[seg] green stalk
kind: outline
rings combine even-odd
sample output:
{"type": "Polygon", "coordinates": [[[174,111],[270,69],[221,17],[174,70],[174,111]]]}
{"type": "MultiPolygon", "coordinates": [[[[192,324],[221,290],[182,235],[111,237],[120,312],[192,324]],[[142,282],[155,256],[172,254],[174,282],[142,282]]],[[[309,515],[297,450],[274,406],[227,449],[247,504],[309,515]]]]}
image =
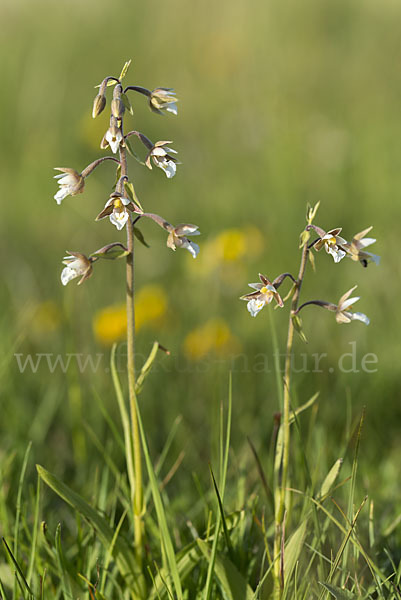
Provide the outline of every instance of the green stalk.
{"type": "Polygon", "coordinates": [[[279,559],[281,553],[282,535],[282,528],[285,510],[285,496],[287,485],[290,448],[290,394],[291,372],[291,361],[294,332],[293,314],[295,313],[298,307],[299,298],[307,263],[308,251],[307,241],[303,246],[301,260],[297,282],[292,300],[288,327],[285,364],[283,392],[283,405],[282,409],[283,415],[283,438],[281,482],[278,483],[279,487],[279,491],[275,508],[275,525],[274,548],[274,599],[281,599],[284,587],[284,575],[281,571],[281,561],[279,559]]]}
{"type": "MultiPolygon", "coordinates": [[[[134,523],[135,548],[136,556],[140,570],[142,569],[143,547],[143,492],[142,469],[142,451],[138,420],[137,406],[135,390],[135,317],[134,294],[134,244],[133,227],[131,218],[130,216],[126,226],[127,234],[127,248],[129,253],[126,259],[126,297],[127,319],[127,362],[129,397],[134,468],[135,486],[132,492],[134,523]]],[[[128,176],[127,171],[127,163],[126,148],[120,146],[121,177],[128,176]]]]}

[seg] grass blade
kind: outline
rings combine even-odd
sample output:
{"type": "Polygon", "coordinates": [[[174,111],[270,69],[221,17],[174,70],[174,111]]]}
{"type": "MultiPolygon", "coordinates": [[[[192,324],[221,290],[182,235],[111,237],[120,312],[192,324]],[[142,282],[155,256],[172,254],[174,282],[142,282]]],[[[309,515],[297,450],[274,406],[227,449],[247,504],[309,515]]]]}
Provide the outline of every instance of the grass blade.
{"type": "Polygon", "coordinates": [[[131,490],[131,495],[133,498],[135,487],[135,480],[133,460],[133,456],[132,441],[130,419],[125,403],[115,363],[115,354],[117,346],[118,345],[114,344],[111,351],[110,364],[112,379],[117,399],[123,428],[127,469],[131,490]]]}
{"type": "Polygon", "coordinates": [[[30,556],[27,575],[27,580],[30,585],[32,578],[36,552],[39,526],[39,520],[40,498],[40,477],[38,476],[37,482],[35,507],[34,518],[33,530],[31,548],[30,556]]]}
{"type": "Polygon", "coordinates": [[[144,456],[150,482],[150,486],[160,531],[161,544],[164,550],[170,573],[174,586],[178,600],[182,600],[183,596],[180,578],[174,549],[167,521],[164,507],[159,488],[155,473],[148,449],[146,437],[137,401],[135,398],[137,409],[138,419],[144,456]]]}
{"type": "Polygon", "coordinates": [[[21,591],[24,592],[22,586],[23,582],[25,588],[33,599],[33,593],[16,559],[6,541],[3,536],[2,540],[8,554],[16,569],[16,581],[21,588],[21,591]],[[19,581],[18,575],[19,575],[22,581],[22,584],[20,580],[19,581]]]}
{"type": "Polygon", "coordinates": [[[59,523],[56,528],[55,541],[55,546],[57,555],[58,573],[64,598],[73,598],[73,596],[70,581],[66,562],[61,543],[61,524],[59,523]]]}
{"type": "Polygon", "coordinates": [[[78,494],[41,466],[37,464],[37,469],[40,476],[45,483],[68,504],[75,510],[81,514],[91,526],[95,529],[104,545],[113,548],[113,555],[117,563],[121,575],[125,580],[127,585],[132,587],[133,591],[139,596],[140,592],[138,585],[138,577],[139,573],[133,551],[128,545],[124,538],[120,538],[114,541],[114,532],[104,518],[78,494]]]}
{"type": "Polygon", "coordinates": [[[306,533],[306,529],[308,520],[304,518],[304,520],[295,532],[291,536],[286,543],[284,553],[284,584],[287,589],[290,583],[291,577],[296,565],[303,547],[304,540],[306,533]]]}
{"type": "MultiPolygon", "coordinates": [[[[229,383],[228,404],[228,409],[226,435],[226,440],[224,456],[220,455],[220,464],[222,465],[221,476],[221,497],[224,499],[225,486],[227,473],[231,427],[232,411],[232,374],[230,373],[229,383]]],[[[221,523],[221,516],[220,511],[218,511],[216,521],[215,531],[209,563],[206,582],[203,595],[204,600],[208,600],[211,596],[215,563],[221,523]]],[[[220,439],[220,453],[223,453],[223,443],[220,439]]]]}
{"type": "Polygon", "coordinates": [[[326,590],[330,592],[330,594],[336,598],[336,600],[353,600],[357,598],[357,596],[347,590],[342,589],[325,583],[319,582],[326,590]]]}
{"type": "MultiPolygon", "coordinates": [[[[245,579],[242,575],[228,558],[216,556],[214,570],[219,581],[226,595],[229,600],[253,600],[254,594],[251,588],[247,583],[245,579]]],[[[205,557],[207,561],[210,561],[212,554],[208,544],[202,540],[198,539],[197,543],[202,553],[205,557]]]]}

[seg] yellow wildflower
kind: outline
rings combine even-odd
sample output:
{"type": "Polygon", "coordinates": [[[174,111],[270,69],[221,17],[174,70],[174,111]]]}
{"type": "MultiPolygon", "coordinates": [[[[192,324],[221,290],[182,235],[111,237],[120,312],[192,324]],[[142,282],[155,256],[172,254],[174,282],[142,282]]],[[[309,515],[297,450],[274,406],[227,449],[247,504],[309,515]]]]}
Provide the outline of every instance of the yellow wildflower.
{"type": "Polygon", "coordinates": [[[189,333],[184,341],[184,352],[191,360],[199,360],[203,358],[212,351],[219,356],[230,356],[240,351],[240,344],[237,338],[231,332],[226,322],[222,319],[217,318],[209,320],[205,323],[189,333]]]}
{"type": "Polygon", "coordinates": [[[263,250],[264,246],[264,239],[260,230],[256,227],[252,225],[247,225],[241,228],[230,228],[222,231],[216,236],[203,245],[202,251],[202,255],[199,260],[199,264],[195,267],[198,273],[201,272],[207,274],[216,269],[224,266],[223,275],[224,277],[224,272],[228,272],[228,278],[233,278],[232,271],[242,267],[245,261],[249,258],[254,258],[259,256],[263,250]]]}
{"type": "MultiPolygon", "coordinates": [[[[148,285],[139,290],[136,296],[135,302],[136,318],[136,328],[137,332],[142,326],[150,326],[160,322],[160,321],[167,311],[167,297],[162,287],[158,285],[148,285]]],[[[96,313],[93,322],[94,333],[97,340],[104,345],[110,345],[126,337],[126,308],[125,303],[107,307],[96,313]]]]}

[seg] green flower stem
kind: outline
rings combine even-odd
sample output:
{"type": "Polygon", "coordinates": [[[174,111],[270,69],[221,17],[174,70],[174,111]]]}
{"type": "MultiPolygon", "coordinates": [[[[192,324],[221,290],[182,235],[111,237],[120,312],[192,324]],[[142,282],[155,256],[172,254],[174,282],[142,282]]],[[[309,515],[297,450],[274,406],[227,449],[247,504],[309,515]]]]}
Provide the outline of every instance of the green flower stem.
{"type": "MultiPolygon", "coordinates": [[[[126,224],[127,236],[127,249],[129,253],[126,259],[126,296],[127,318],[127,363],[132,442],[135,483],[135,488],[132,492],[133,502],[135,546],[139,570],[142,571],[143,545],[143,494],[142,471],[142,452],[138,420],[137,407],[135,389],[135,317],[134,294],[134,240],[131,216],[126,224]]],[[[126,148],[120,146],[121,177],[127,176],[127,161],[126,148]]]]}
{"type": "Polygon", "coordinates": [[[299,272],[297,282],[292,300],[289,321],[287,339],[284,377],[283,396],[283,439],[281,480],[279,489],[278,500],[275,507],[275,526],[274,549],[275,564],[274,565],[274,599],[281,599],[284,586],[283,572],[281,574],[281,561],[278,559],[281,553],[282,535],[282,529],[285,511],[285,496],[287,485],[290,448],[290,394],[291,372],[291,359],[294,333],[293,314],[297,311],[300,293],[306,269],[308,253],[309,252],[306,242],[302,250],[302,254],[299,272]]]}

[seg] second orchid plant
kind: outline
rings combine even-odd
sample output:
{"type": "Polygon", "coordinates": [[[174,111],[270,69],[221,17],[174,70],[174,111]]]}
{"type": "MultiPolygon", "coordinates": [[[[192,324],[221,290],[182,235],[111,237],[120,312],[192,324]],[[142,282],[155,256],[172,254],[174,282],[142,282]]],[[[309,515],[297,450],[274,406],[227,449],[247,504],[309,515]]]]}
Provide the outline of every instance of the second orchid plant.
{"type": "Polygon", "coordinates": [[[277,439],[274,469],[277,483],[274,501],[275,521],[274,546],[272,562],[272,569],[274,584],[274,599],[278,600],[282,597],[284,589],[283,557],[286,504],[286,493],[289,483],[288,473],[289,469],[291,393],[291,371],[294,331],[298,332],[303,340],[306,341],[299,314],[306,306],[315,305],[334,312],[337,323],[349,323],[355,319],[369,325],[369,319],[364,313],[352,311],[352,307],[360,298],[351,296],[357,286],[353,287],[341,296],[337,304],[318,299],[309,300],[300,305],[300,295],[308,261],[314,268],[314,259],[313,250],[318,251],[324,248],[328,254],[332,256],[335,264],[346,258],[360,262],[364,268],[371,262],[379,264],[380,257],[365,250],[377,240],[365,236],[371,231],[372,226],[355,235],[350,242],[340,236],[341,228],[337,228],[327,231],[313,224],[320,203],[307,209],[307,224],[300,237],[301,261],[297,278],[288,273],[283,273],[271,281],[264,274],[259,274],[260,282],[248,284],[254,291],[244,295],[240,299],[247,301],[247,307],[252,317],[256,317],[263,308],[274,300],[277,307],[284,307],[284,301],[291,297],[291,302],[285,358],[282,401],[282,422],[277,439]],[[291,290],[284,300],[280,296],[278,289],[287,278],[294,282],[291,290]],[[314,232],[317,236],[311,242],[311,237],[314,232]]]}
{"type": "Polygon", "coordinates": [[[178,162],[175,151],[169,145],[169,141],[158,141],[154,143],[142,133],[136,130],[125,131],[125,117],[127,113],[133,113],[128,93],[135,92],[146,97],[150,108],[155,113],[177,115],[177,100],[172,89],[159,87],[151,91],[141,86],[129,85],[124,88],[122,82],[130,65],[128,61],[118,77],[108,76],[101,83],[93,104],[92,117],[96,118],[106,107],[106,93],[112,91],[110,123],[99,147],[111,150],[113,154],[97,159],[80,172],[70,168],[57,168],[59,189],[54,197],[59,205],[66,197],[83,193],[87,177],[99,166],[107,161],[114,162],[116,169],[115,187],[96,220],[108,218],[120,233],[125,228],[126,242],[114,241],[89,254],[69,250],[63,261],[64,267],[61,274],[62,285],[78,277],[78,286],[92,275],[94,266],[100,259],[126,259],[127,350],[127,364],[131,429],[126,460],[133,504],[135,546],[137,561],[140,570],[143,557],[143,516],[142,451],[136,397],[136,393],[143,378],[142,373],[136,378],[135,361],[134,248],[134,237],[143,243],[143,237],[137,226],[139,219],[149,218],[167,232],[167,246],[173,250],[180,248],[187,249],[195,259],[200,247],[187,237],[200,234],[197,226],[189,224],[172,225],[160,215],[145,211],[136,195],[131,177],[128,172],[128,154],[152,170],[152,164],[163,170],[169,180],[175,175],[178,162]],[[146,149],[147,154],[144,161],[139,160],[130,143],[130,138],[138,139],[146,149]]]}

